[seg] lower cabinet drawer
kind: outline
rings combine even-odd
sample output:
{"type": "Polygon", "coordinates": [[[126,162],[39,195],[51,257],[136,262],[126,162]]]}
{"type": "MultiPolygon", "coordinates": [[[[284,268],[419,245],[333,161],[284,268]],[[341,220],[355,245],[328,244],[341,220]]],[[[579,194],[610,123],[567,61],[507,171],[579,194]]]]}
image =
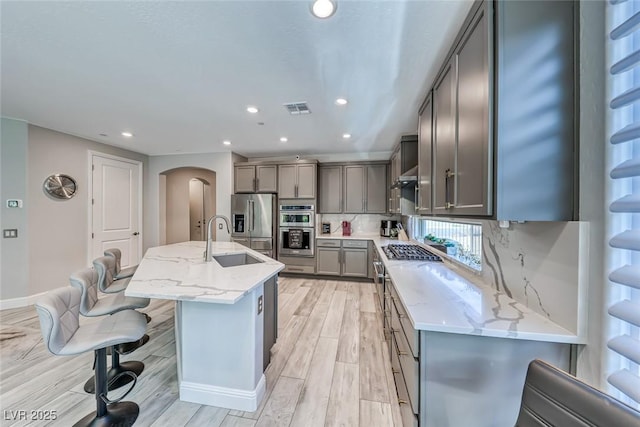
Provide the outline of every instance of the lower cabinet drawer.
{"type": "Polygon", "coordinates": [[[391,298],[396,308],[400,325],[406,337],[412,353],[414,357],[419,358],[419,333],[413,327],[404,307],[397,294],[396,290],[392,287],[391,292],[391,298]]]}
{"type": "Polygon", "coordinates": [[[289,273],[300,273],[311,274],[315,274],[315,266],[303,266],[289,265],[285,265],[285,267],[282,271],[282,272],[289,273]]]}
{"type": "Polygon", "coordinates": [[[418,427],[418,417],[413,411],[407,397],[407,392],[403,377],[401,373],[394,373],[394,378],[398,395],[398,401],[402,420],[403,424],[403,427],[418,427]]]}
{"type": "Polygon", "coordinates": [[[353,240],[346,239],[342,240],[342,247],[345,248],[362,248],[367,249],[368,247],[368,241],[366,240],[353,240]]]}
{"type": "Polygon", "coordinates": [[[419,363],[413,356],[408,344],[406,338],[401,330],[394,330],[395,344],[396,342],[399,363],[402,371],[407,389],[409,400],[414,413],[419,414],[419,363]]]}

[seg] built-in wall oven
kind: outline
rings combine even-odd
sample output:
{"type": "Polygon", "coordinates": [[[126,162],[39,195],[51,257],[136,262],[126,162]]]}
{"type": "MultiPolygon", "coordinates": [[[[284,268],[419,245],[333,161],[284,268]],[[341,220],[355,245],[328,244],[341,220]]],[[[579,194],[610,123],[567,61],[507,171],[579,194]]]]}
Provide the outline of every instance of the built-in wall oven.
{"type": "Polygon", "coordinates": [[[279,254],[289,256],[310,257],[314,257],[315,237],[315,206],[312,204],[281,204],[279,215],[279,254]]]}

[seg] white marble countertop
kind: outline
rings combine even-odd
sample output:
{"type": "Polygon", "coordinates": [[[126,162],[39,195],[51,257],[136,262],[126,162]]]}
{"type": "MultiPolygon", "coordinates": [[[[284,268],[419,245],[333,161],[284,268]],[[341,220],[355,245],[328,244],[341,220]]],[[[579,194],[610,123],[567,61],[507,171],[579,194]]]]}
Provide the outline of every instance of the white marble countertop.
{"type": "Polygon", "coordinates": [[[426,245],[413,241],[403,241],[382,237],[374,233],[355,234],[343,237],[340,233],[318,235],[317,238],[354,239],[372,240],[404,306],[414,328],[419,330],[529,340],[565,343],[585,343],[585,339],[569,331],[504,294],[482,283],[480,278],[475,282],[464,277],[453,270],[450,262],[402,261],[392,261],[387,258],[381,248],[389,243],[398,244],[415,244],[426,245]]]}
{"type": "Polygon", "coordinates": [[[283,269],[285,265],[235,242],[213,242],[213,255],[248,253],[264,262],[240,266],[222,267],[217,261],[203,262],[203,255],[206,242],[198,242],[192,241],[151,248],[147,251],[125,291],[125,296],[130,296],[163,299],[197,301],[211,303],[233,304],[269,278],[283,269]]]}

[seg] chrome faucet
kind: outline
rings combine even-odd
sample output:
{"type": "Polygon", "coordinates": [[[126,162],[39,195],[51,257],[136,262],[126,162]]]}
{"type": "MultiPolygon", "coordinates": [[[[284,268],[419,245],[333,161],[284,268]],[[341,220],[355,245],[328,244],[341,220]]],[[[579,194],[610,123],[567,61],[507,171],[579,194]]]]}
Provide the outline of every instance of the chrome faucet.
{"type": "Polygon", "coordinates": [[[207,227],[207,238],[206,249],[204,254],[204,258],[205,262],[212,262],[212,246],[213,236],[212,234],[213,230],[213,226],[215,219],[219,218],[224,220],[226,225],[227,231],[230,235],[230,221],[226,216],[222,215],[214,215],[208,220],[207,227]]]}

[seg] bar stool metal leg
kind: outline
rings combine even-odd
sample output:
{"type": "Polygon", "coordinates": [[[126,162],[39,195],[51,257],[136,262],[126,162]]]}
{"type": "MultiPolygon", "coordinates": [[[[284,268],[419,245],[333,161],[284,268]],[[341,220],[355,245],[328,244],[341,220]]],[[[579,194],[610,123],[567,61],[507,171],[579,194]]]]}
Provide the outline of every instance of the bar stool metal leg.
{"type": "Polygon", "coordinates": [[[139,408],[137,404],[133,402],[118,402],[107,405],[106,401],[107,389],[107,375],[106,348],[95,350],[96,357],[95,378],[95,384],[97,384],[96,401],[96,411],[89,414],[75,424],[74,427],[109,427],[128,427],[134,424],[139,414],[139,408]]]}

